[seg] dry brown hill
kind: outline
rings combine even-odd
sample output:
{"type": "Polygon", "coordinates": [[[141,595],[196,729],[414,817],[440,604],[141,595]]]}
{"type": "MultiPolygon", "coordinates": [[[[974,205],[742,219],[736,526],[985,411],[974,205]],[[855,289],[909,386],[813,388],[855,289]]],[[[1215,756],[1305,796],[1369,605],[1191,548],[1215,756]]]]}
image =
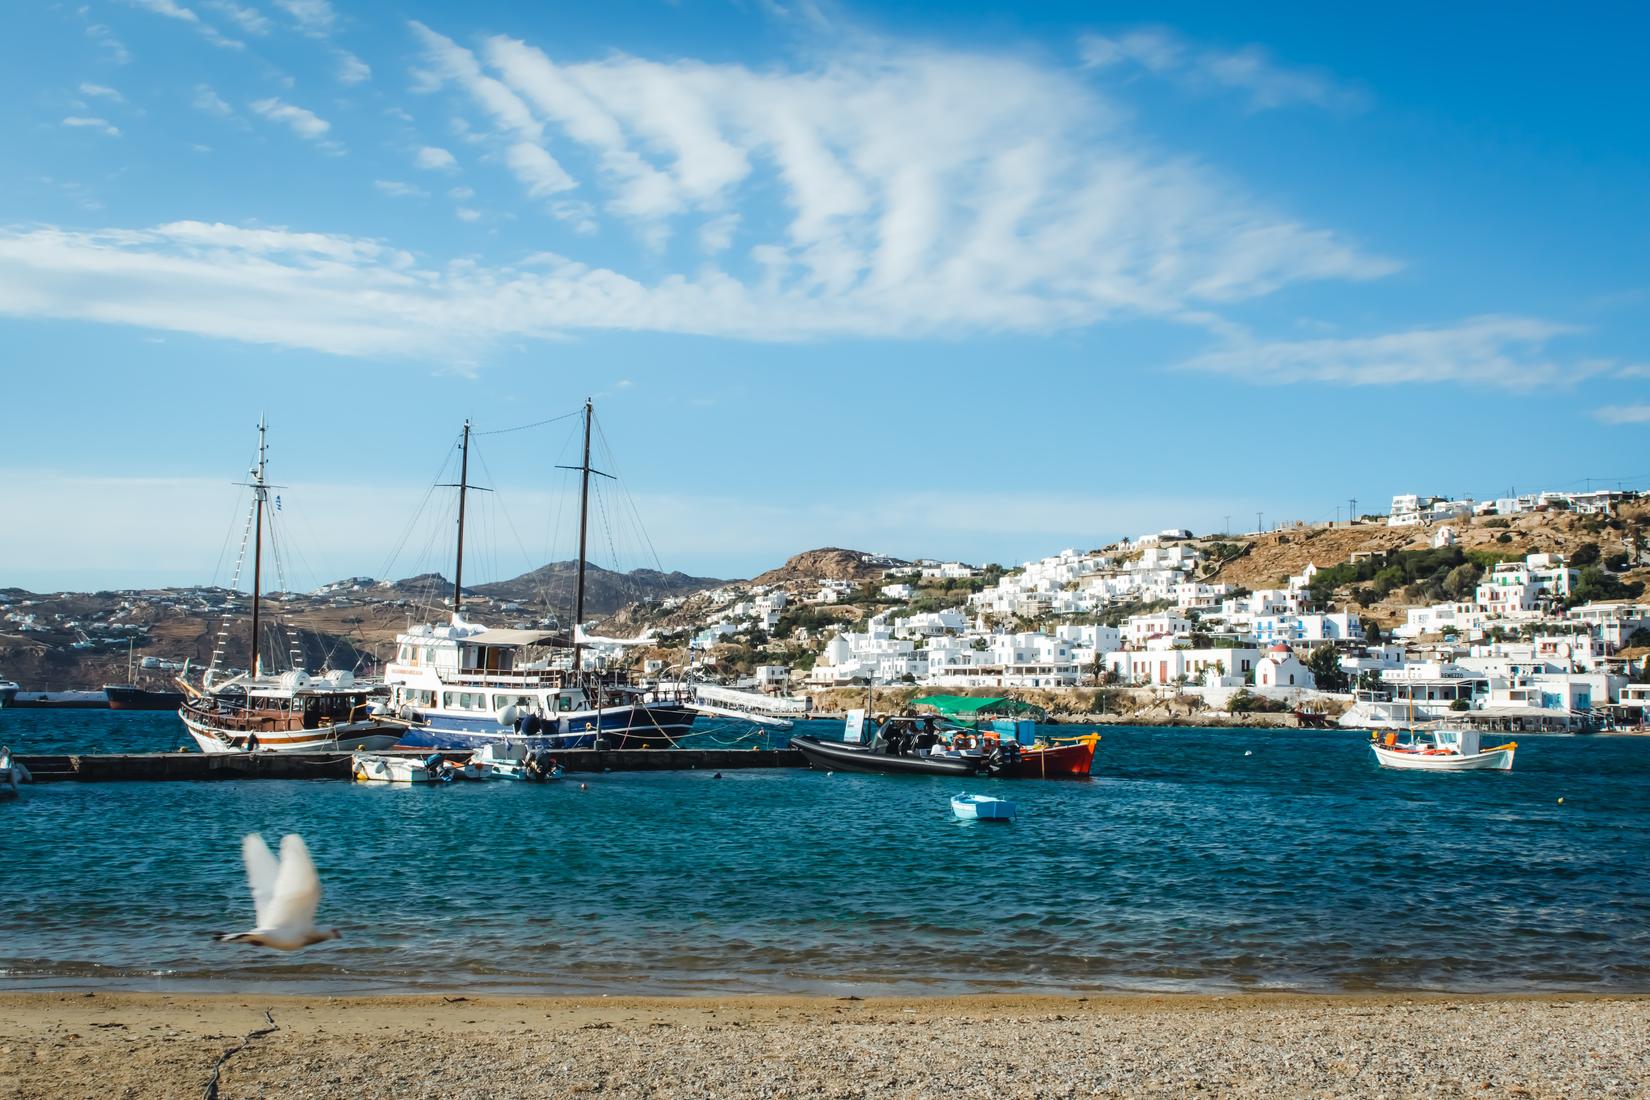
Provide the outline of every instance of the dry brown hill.
{"type": "MultiPolygon", "coordinates": [[[[1595,543],[1605,556],[1624,551],[1635,557],[1645,551],[1650,528],[1650,501],[1633,501],[1622,505],[1611,519],[1564,512],[1535,512],[1513,517],[1474,517],[1449,521],[1463,550],[1491,550],[1509,559],[1532,553],[1561,553],[1571,557],[1586,543],[1595,543]]],[[[1441,524],[1395,528],[1371,522],[1349,527],[1299,527],[1231,541],[1247,547],[1247,551],[1214,574],[1216,580],[1252,588],[1279,586],[1311,563],[1323,568],[1345,562],[1356,552],[1427,549],[1441,524]]]]}
{"type": "Polygon", "coordinates": [[[782,566],[763,573],[752,579],[753,584],[773,585],[822,579],[864,581],[878,578],[888,569],[908,566],[908,562],[880,557],[862,552],[831,547],[808,551],[792,556],[782,566]]]}

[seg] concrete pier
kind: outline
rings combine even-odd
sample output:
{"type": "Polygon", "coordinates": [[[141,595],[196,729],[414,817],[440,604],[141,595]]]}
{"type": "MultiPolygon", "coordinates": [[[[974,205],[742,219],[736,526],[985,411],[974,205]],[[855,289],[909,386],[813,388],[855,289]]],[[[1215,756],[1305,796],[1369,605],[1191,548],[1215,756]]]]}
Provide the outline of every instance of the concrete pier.
{"type": "MultiPolygon", "coordinates": [[[[69,781],[156,781],[246,779],[349,779],[350,752],[317,752],[289,753],[262,751],[253,753],[207,754],[192,752],[121,754],[20,755],[16,758],[30,770],[36,782],[69,781]]],[[[725,770],[806,767],[802,754],[795,749],[771,750],[700,749],[614,750],[574,749],[553,754],[568,772],[618,772],[680,770],[725,770]]],[[[404,753],[421,759],[429,754],[427,749],[404,753]]],[[[442,754],[458,760],[469,756],[468,752],[442,754]]]]}

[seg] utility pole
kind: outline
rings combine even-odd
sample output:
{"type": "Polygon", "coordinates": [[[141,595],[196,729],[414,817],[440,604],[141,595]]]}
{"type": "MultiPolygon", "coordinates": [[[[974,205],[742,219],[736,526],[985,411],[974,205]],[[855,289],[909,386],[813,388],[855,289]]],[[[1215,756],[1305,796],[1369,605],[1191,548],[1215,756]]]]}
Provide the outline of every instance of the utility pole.
{"type": "Polygon", "coordinates": [[[1356,498],[1349,498],[1348,515],[1348,525],[1349,527],[1355,524],[1357,520],[1356,498]]]}
{"type": "Polygon", "coordinates": [[[1228,514],[1223,517],[1223,534],[1228,535],[1230,534],[1230,522],[1231,516],[1228,514]]]}
{"type": "Polygon", "coordinates": [[[1256,529],[1257,533],[1264,533],[1263,520],[1263,512],[1257,511],[1257,520],[1256,529]]]}

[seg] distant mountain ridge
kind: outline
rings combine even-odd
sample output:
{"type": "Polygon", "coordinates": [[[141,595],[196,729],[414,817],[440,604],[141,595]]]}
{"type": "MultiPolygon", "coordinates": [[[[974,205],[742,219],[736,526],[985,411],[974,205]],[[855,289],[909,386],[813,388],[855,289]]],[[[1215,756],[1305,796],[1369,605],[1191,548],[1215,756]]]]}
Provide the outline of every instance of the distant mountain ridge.
{"type": "MultiPolygon", "coordinates": [[[[586,564],[586,617],[608,615],[631,603],[656,601],[718,587],[728,582],[722,579],[691,576],[678,571],[667,573],[651,569],[637,569],[622,573],[586,564]]],[[[555,610],[570,611],[573,604],[577,570],[575,560],[550,563],[511,579],[474,586],[466,586],[466,590],[535,606],[547,603],[555,610]]]]}

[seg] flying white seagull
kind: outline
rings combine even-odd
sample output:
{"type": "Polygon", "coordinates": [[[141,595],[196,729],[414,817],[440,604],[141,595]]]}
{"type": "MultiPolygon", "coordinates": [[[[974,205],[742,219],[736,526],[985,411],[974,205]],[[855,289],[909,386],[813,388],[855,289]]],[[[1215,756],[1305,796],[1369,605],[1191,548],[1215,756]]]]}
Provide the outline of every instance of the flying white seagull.
{"type": "Polygon", "coordinates": [[[243,856],[255,907],[256,927],[248,932],[222,934],[219,942],[244,942],[281,950],[296,950],[309,945],[341,937],[337,929],[316,929],[314,919],[322,891],[316,870],[304,841],[296,834],[289,834],[282,841],[279,862],[258,833],[243,837],[243,856]]]}

